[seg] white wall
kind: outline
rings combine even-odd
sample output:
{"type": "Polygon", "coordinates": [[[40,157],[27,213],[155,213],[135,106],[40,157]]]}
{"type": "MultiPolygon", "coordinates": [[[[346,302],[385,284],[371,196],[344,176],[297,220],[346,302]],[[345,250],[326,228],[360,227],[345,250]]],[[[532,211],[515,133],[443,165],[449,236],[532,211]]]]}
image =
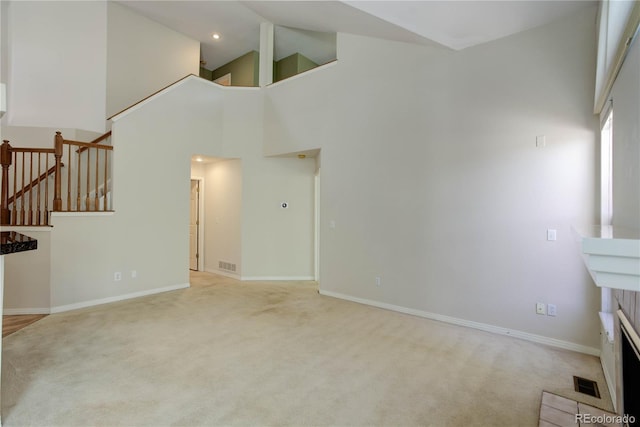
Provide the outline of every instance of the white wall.
{"type": "MultiPolygon", "coordinates": [[[[188,237],[190,156],[196,154],[242,159],[242,276],[314,275],[303,259],[312,260],[312,245],[297,248],[281,236],[295,237],[283,211],[269,211],[283,197],[300,197],[293,205],[306,206],[306,161],[262,158],[262,144],[269,155],[322,147],[321,290],[531,333],[592,347],[598,347],[598,296],[570,240],[570,226],[595,223],[595,145],[597,122],[591,113],[595,70],[594,9],[588,13],[457,53],[343,34],[338,35],[338,65],[260,91],[216,88],[210,83],[192,80],[114,122],[114,216],[81,218],[55,217],[51,245],[51,305],[58,307],[178,285],[188,282],[188,237]],[[538,301],[558,304],[558,317],[535,316],[534,305],[538,301]],[[557,242],[545,242],[547,227],[559,230],[557,242]],[[535,136],[546,134],[547,147],[535,148],[535,136]],[[263,263],[265,250],[283,254],[263,263]],[[123,281],[113,283],[113,271],[123,271],[123,281]],[[375,287],[375,276],[382,276],[382,286],[375,287]],[[134,269],[139,273],[135,280],[127,274],[134,269]],[[381,56],[391,67],[380,67],[381,56]],[[289,190],[287,176],[296,184],[289,190]],[[293,258],[300,264],[288,269],[293,258]]],[[[314,167],[310,167],[309,188],[312,195],[314,167]]]]}
{"type": "Polygon", "coordinates": [[[2,231],[17,231],[37,240],[38,250],[18,253],[5,257],[4,294],[4,314],[20,314],[49,313],[50,303],[50,240],[51,228],[42,229],[18,227],[2,227],[2,231]]]}
{"type": "MultiPolygon", "coordinates": [[[[282,160],[262,159],[262,96],[258,90],[223,90],[212,83],[193,82],[136,111],[114,126],[113,184],[115,213],[111,216],[95,216],[78,217],[54,215],[51,242],[50,304],[55,311],[182,285],[188,282],[188,197],[190,156],[194,154],[248,159],[252,166],[241,180],[251,182],[252,191],[269,194],[268,203],[283,196],[280,189],[271,187],[289,173],[298,180],[298,166],[283,172],[274,171],[272,165],[282,160]],[[122,281],[114,282],[114,272],[122,272],[122,281]],[[144,165],[145,174],[140,174],[140,165],[144,165]],[[137,272],[137,278],[130,277],[133,270],[137,272]],[[263,161],[271,165],[262,168],[263,161]]],[[[88,105],[79,117],[72,104],[56,105],[56,117],[99,118],[101,130],[83,120],[73,121],[73,128],[59,128],[68,122],[56,119],[49,124],[50,110],[29,116],[32,111],[24,105],[13,105],[19,117],[25,117],[24,126],[3,127],[22,145],[49,146],[54,130],[62,130],[67,138],[86,136],[79,128],[104,131],[105,104],[111,114],[189,73],[197,73],[199,56],[196,42],[143,18],[116,4],[95,3],[92,7],[82,2],[56,3],[32,3],[15,7],[9,20],[13,28],[21,29],[12,37],[11,52],[25,45],[53,52],[63,45],[70,47],[65,56],[96,59],[89,66],[101,68],[93,71],[85,64],[76,70],[90,75],[92,91],[86,90],[87,80],[64,68],[65,77],[53,73],[49,82],[61,87],[66,85],[68,75],[79,85],[65,88],[67,99],[72,99],[76,93],[89,94],[100,106],[98,115],[88,105]],[[42,33],[47,26],[40,28],[36,38],[26,31],[25,21],[40,22],[45,11],[55,18],[59,14],[67,14],[46,37],[42,33]],[[87,12],[86,21],[101,22],[87,38],[78,37],[77,26],[67,22],[81,12],[87,12]]],[[[241,232],[237,233],[234,251],[247,250],[246,258],[265,250],[302,253],[304,258],[311,258],[312,244],[291,248],[290,243],[301,239],[282,239],[280,244],[264,238],[275,226],[261,222],[261,217],[247,214],[250,218],[243,223],[255,233],[257,245],[243,244],[241,232]]],[[[287,259],[287,263],[262,272],[258,266],[250,268],[254,275],[275,275],[285,277],[309,275],[306,264],[301,268],[287,259]]],[[[38,70],[40,56],[21,54],[9,61],[18,69],[38,70]]],[[[19,303],[35,308],[40,303],[36,292],[31,301],[19,303]]],[[[289,232],[290,224],[280,224],[275,228],[279,234],[289,232]]],[[[251,266],[254,261],[238,263],[251,266]]]]}
{"type": "Polygon", "coordinates": [[[107,103],[105,108],[109,117],[187,75],[199,73],[199,42],[140,15],[120,4],[108,2],[108,34],[107,103]]]}
{"type": "Polygon", "coordinates": [[[8,36],[7,71],[8,97],[7,124],[15,126],[29,126],[77,128],[103,132],[105,127],[106,77],[107,61],[106,14],[107,2],[36,2],[11,2],[8,6],[8,36]]]}
{"type": "Polygon", "coordinates": [[[192,73],[197,75],[199,68],[199,46],[198,42],[139,15],[127,8],[114,2],[96,1],[86,2],[32,1],[26,2],[3,2],[2,55],[2,78],[8,85],[8,113],[2,124],[17,126],[77,128],[104,133],[106,118],[181,78],[192,73]]]}
{"type": "Polygon", "coordinates": [[[205,177],[205,191],[204,195],[205,207],[205,271],[219,272],[219,261],[236,264],[236,273],[222,270],[223,273],[233,275],[240,278],[242,265],[241,241],[242,229],[242,161],[237,159],[231,159],[207,165],[205,177]]]}
{"type": "Polygon", "coordinates": [[[11,147],[54,148],[54,139],[56,131],[60,131],[66,139],[77,140],[77,129],[46,127],[32,127],[10,126],[2,126],[3,138],[10,141],[11,147]]]}
{"type": "Polygon", "coordinates": [[[216,133],[210,111],[215,111],[214,105],[220,103],[221,97],[209,93],[206,99],[200,95],[203,88],[198,81],[169,93],[113,123],[113,196],[115,214],[104,217],[74,217],[56,216],[51,220],[54,227],[51,240],[52,260],[52,306],[57,307],[180,285],[188,283],[188,253],[189,191],[191,155],[197,153],[207,154],[200,148],[214,141],[216,133]],[[114,282],[113,278],[116,271],[124,273],[122,282],[114,282]],[[137,271],[137,278],[131,278],[131,270],[137,271]]]}
{"type": "Polygon", "coordinates": [[[244,279],[287,279],[314,280],[314,185],[315,163],[314,159],[281,158],[258,158],[244,161],[245,179],[243,195],[243,265],[242,274],[244,279]],[[285,210],[280,206],[285,201],[288,206],[285,210]]]}
{"type": "MultiPolygon", "coordinates": [[[[48,313],[50,305],[50,288],[49,284],[50,268],[50,229],[44,230],[5,227],[1,227],[3,231],[15,230],[34,238],[38,240],[38,250],[19,253],[4,257],[3,268],[0,274],[4,283],[3,296],[0,296],[3,307],[11,307],[1,312],[5,314],[34,313],[48,313]]],[[[2,117],[2,126],[0,126],[0,140],[9,139],[14,146],[22,146],[29,145],[35,147],[45,146],[45,137],[52,144],[54,134],[51,129],[47,130],[42,128],[36,129],[13,128],[5,126],[8,116],[2,117]]],[[[8,2],[0,2],[0,81],[5,83],[8,73],[7,69],[8,59],[8,2]]]]}
{"type": "Polygon", "coordinates": [[[613,122],[614,143],[613,154],[613,225],[640,231],[640,102],[640,42],[636,39],[631,47],[620,72],[614,84],[611,95],[613,102],[614,117],[613,122]]]}
{"type": "MultiPolygon", "coordinates": [[[[8,6],[7,2],[0,2],[0,83],[5,83],[6,69],[6,55],[8,43],[7,42],[7,17],[8,13],[7,12],[8,6]]],[[[0,141],[4,140],[2,129],[1,130],[2,126],[0,126],[0,141]]],[[[4,123],[6,114],[0,120],[0,125],[4,123]]]]}
{"type": "Polygon", "coordinates": [[[595,163],[597,119],[591,114],[595,63],[595,7],[581,15],[457,53],[343,34],[338,37],[338,65],[299,79],[267,88],[265,104],[265,147],[270,155],[322,147],[321,226],[321,291],[327,292],[557,339],[598,351],[598,294],[573,247],[570,226],[595,223],[595,163]],[[535,315],[537,301],[557,304],[558,317],[535,315]],[[546,242],[546,229],[558,229],[558,241],[546,242]],[[546,135],[546,148],[536,148],[536,135],[546,135]],[[375,276],[382,277],[382,287],[375,286],[375,276]]]}
{"type": "MultiPolygon", "coordinates": [[[[242,197],[242,212],[224,220],[233,222],[234,231],[227,248],[235,258],[241,250],[240,266],[252,275],[288,277],[312,276],[312,267],[296,265],[287,254],[297,251],[310,260],[313,253],[312,240],[305,246],[291,247],[291,242],[302,241],[289,238],[265,241],[264,236],[274,232],[277,236],[288,233],[307,219],[290,218],[288,223],[265,221],[263,217],[247,213],[247,209],[263,209],[262,202],[270,204],[280,200],[283,191],[289,192],[288,176],[297,188],[301,172],[310,163],[311,183],[315,168],[313,161],[296,163],[297,159],[266,159],[262,157],[262,93],[258,90],[224,88],[199,78],[193,77],[136,109],[115,119],[113,125],[113,188],[115,213],[111,216],[72,217],[61,215],[54,216],[51,243],[51,303],[55,310],[179,286],[188,283],[189,213],[189,187],[192,155],[239,158],[234,165],[228,161],[234,181],[225,189],[237,197],[242,197]],[[250,257],[267,251],[285,254],[269,264],[269,271],[250,257]],[[255,203],[246,203],[246,187],[267,195],[255,203]],[[273,164],[296,164],[279,171],[273,170],[273,164]],[[113,274],[117,271],[122,272],[122,281],[114,283],[113,274]],[[131,278],[131,270],[137,271],[137,278],[131,278]],[[238,169],[240,160],[242,164],[241,176],[238,169]]],[[[209,204],[208,192],[216,187],[216,177],[207,173],[205,184],[205,202],[209,204]]],[[[207,206],[205,227],[208,236],[216,210],[207,206]]],[[[217,254],[208,247],[204,251],[207,258],[217,254]]],[[[312,214],[307,221],[312,225],[312,214]]]]}
{"type": "Polygon", "coordinates": [[[313,278],[313,179],[315,171],[314,159],[280,158],[265,158],[263,154],[264,115],[263,93],[259,91],[227,90],[224,105],[224,141],[229,153],[242,159],[243,180],[242,211],[242,277],[246,279],[271,278],[313,278]],[[282,201],[288,201],[291,208],[283,209],[279,207],[282,201]],[[250,122],[245,117],[255,117],[250,122]]]}
{"type": "Polygon", "coordinates": [[[6,83],[7,69],[7,63],[8,55],[7,55],[9,43],[8,42],[8,12],[9,2],[0,2],[0,82],[6,83]]]}

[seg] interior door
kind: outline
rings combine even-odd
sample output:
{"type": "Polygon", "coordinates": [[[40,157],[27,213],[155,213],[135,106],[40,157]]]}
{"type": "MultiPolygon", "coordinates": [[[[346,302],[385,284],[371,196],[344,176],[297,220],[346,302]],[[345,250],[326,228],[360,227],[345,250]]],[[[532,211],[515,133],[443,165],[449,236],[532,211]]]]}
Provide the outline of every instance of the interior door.
{"type": "Polygon", "coordinates": [[[189,226],[190,244],[190,264],[189,269],[198,271],[199,267],[198,241],[199,213],[199,180],[191,180],[190,205],[190,222],[189,226]]]}

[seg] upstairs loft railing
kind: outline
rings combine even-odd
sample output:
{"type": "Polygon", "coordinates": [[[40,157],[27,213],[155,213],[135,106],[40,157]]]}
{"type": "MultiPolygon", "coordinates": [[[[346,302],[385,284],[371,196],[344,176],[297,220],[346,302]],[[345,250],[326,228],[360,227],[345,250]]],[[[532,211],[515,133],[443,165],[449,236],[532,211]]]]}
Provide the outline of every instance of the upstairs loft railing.
{"type": "Polygon", "coordinates": [[[7,139],[0,147],[0,164],[2,168],[0,204],[0,225],[49,226],[49,212],[91,212],[111,210],[110,159],[113,146],[100,143],[111,137],[111,131],[90,142],[65,140],[60,132],[56,132],[54,139],[54,148],[32,148],[12,147],[7,139]]]}

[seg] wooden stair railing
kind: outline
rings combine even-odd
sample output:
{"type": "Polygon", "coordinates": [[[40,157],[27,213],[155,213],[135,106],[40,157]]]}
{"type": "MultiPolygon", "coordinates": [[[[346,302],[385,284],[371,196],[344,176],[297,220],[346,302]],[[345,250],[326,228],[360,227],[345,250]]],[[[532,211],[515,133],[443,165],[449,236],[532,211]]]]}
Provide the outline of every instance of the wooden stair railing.
{"type": "MultiPolygon", "coordinates": [[[[104,134],[90,142],[87,144],[97,144],[108,138],[112,135],[112,131],[108,131],[108,132],[104,134]]],[[[81,153],[89,149],[88,147],[82,147],[77,150],[78,153],[81,153]]]]}
{"type": "MultiPolygon", "coordinates": [[[[108,210],[109,152],[113,150],[113,146],[96,143],[107,138],[111,133],[110,132],[97,139],[89,143],[62,139],[64,144],[69,145],[68,154],[68,161],[71,162],[71,146],[76,147],[77,161],[75,210],[72,201],[73,197],[71,191],[72,185],[71,168],[68,169],[67,182],[67,187],[68,191],[66,201],[67,205],[65,209],[60,210],[73,211],[91,211],[108,210]],[[82,174],[83,168],[82,153],[88,150],[86,161],[86,174],[82,174]],[[100,209],[100,200],[102,197],[103,207],[104,208],[100,209]],[[84,210],[82,204],[83,195],[85,201],[84,210]],[[95,164],[92,160],[92,152],[94,154],[95,164]],[[102,188],[102,196],[99,195],[102,188]]],[[[58,132],[56,137],[63,138],[58,132]]]]}
{"type": "Polygon", "coordinates": [[[110,211],[109,170],[109,153],[114,149],[111,145],[98,144],[111,136],[111,131],[88,143],[63,139],[61,132],[56,132],[54,140],[54,148],[13,148],[6,139],[0,147],[0,164],[2,168],[0,203],[0,225],[48,225],[50,211],[110,211]],[[72,181],[72,168],[68,166],[66,176],[66,194],[63,194],[62,160],[66,150],[68,165],[72,165],[72,150],[75,154],[76,171],[72,181]],[[52,175],[54,179],[52,192],[49,182],[52,175]],[[10,185],[13,187],[13,195],[9,196],[10,185]],[[13,165],[13,173],[8,172],[13,165]]]}
{"type": "MultiPolygon", "coordinates": [[[[15,200],[19,198],[26,192],[30,191],[33,187],[38,185],[39,182],[42,182],[55,172],[55,166],[52,166],[49,170],[43,173],[38,177],[36,178],[30,183],[13,195],[8,199],[8,204],[12,204],[15,200]]],[[[61,167],[64,167],[64,164],[61,164],[61,167]]]]}
{"type": "Polygon", "coordinates": [[[55,155],[55,149],[11,147],[6,139],[0,148],[0,160],[2,167],[2,195],[0,201],[0,221],[2,225],[44,225],[48,222],[49,202],[49,181],[48,177],[49,165],[55,161],[51,158],[55,155]],[[13,164],[13,196],[9,197],[9,168],[13,164]],[[45,174],[41,173],[44,156],[45,174]],[[34,180],[34,169],[36,176],[34,180]],[[18,209],[18,200],[20,201],[18,209]]]}

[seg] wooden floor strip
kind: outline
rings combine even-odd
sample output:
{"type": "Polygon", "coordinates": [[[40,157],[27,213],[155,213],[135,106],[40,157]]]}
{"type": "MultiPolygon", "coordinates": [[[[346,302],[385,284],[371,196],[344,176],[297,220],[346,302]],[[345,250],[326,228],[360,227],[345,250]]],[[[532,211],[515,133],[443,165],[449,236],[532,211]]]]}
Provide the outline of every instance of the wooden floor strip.
{"type": "Polygon", "coordinates": [[[35,314],[31,315],[4,315],[2,318],[2,337],[7,336],[37,321],[47,316],[47,314],[35,314]]]}

